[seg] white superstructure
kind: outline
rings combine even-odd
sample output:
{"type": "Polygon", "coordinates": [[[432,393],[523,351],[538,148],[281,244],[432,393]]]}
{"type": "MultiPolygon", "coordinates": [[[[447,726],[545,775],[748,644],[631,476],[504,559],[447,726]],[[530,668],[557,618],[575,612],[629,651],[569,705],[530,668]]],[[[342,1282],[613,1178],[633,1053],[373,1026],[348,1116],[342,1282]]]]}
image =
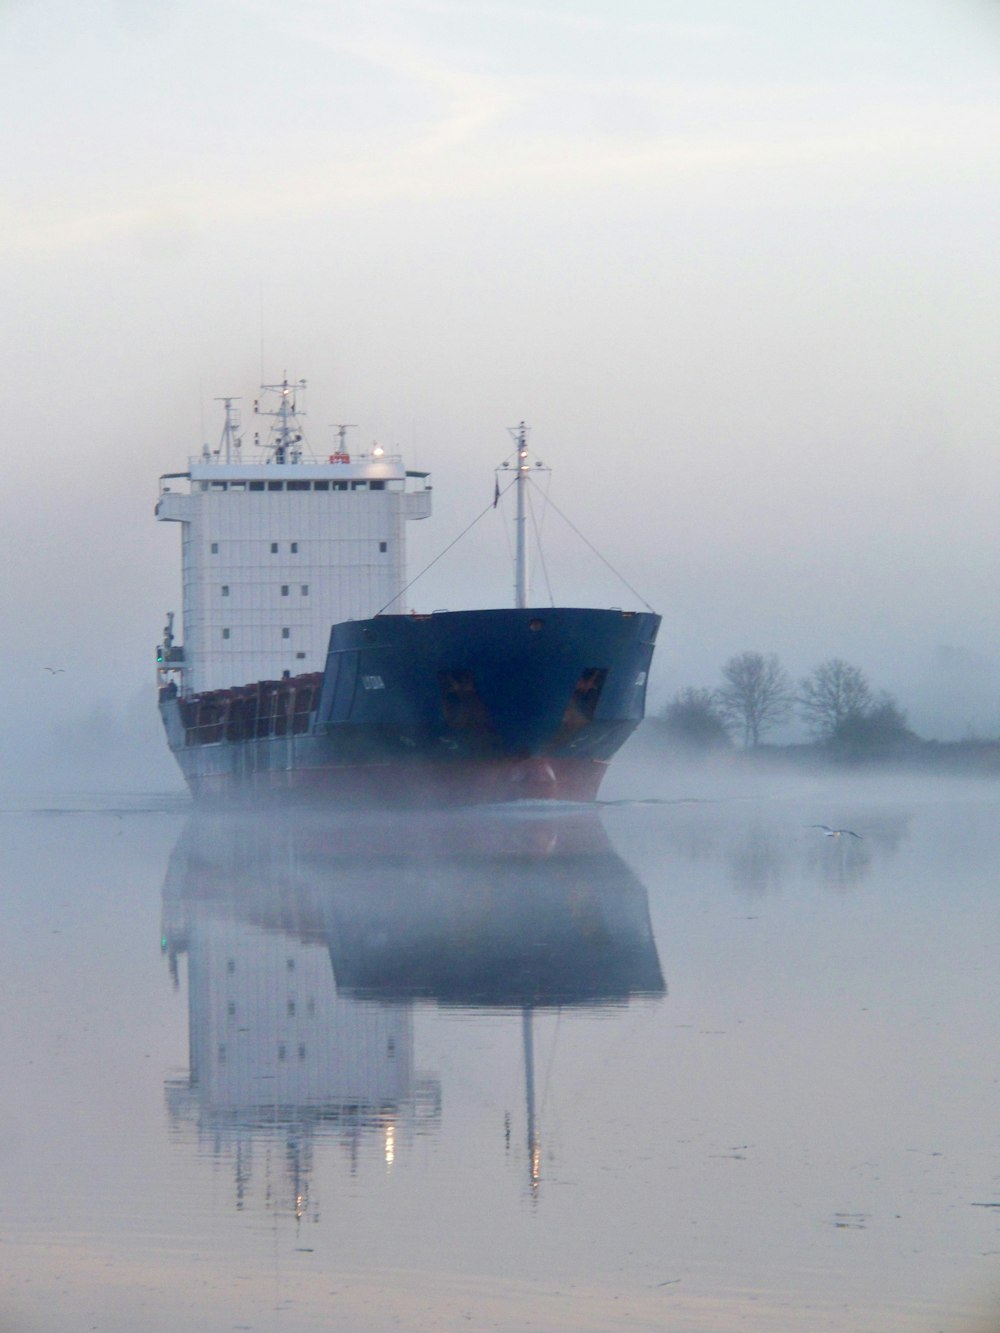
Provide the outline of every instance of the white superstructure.
{"type": "Polygon", "coordinates": [[[400,458],[386,455],[378,445],[362,456],[346,453],[343,426],[335,450],[321,461],[306,454],[295,401],[304,386],[285,384],[265,387],[278,404],[272,411],[255,403],[255,412],[274,418],[268,441],[256,447],[254,460],[243,461],[234,399],[226,400],[226,422],[219,448],[191,460],[188,472],[161,477],[157,519],[182,523],[184,650],[173,648],[169,633],[160,671],[178,673],[184,695],[324,670],[331,625],[343,620],[368,618],[398,598],[405,581],[405,523],[430,514],[431,494],[425,473],[407,473],[400,458]]]}
{"type": "Polygon", "coordinates": [[[413,1017],[409,1005],[372,1005],[337,994],[327,943],[303,942],[288,935],[230,919],[195,903],[189,914],[188,952],[191,1082],[199,1087],[204,1111],[247,1116],[252,1108],[268,1105],[298,1108],[347,1106],[373,1108],[403,1104],[413,1097],[413,1017]]]}

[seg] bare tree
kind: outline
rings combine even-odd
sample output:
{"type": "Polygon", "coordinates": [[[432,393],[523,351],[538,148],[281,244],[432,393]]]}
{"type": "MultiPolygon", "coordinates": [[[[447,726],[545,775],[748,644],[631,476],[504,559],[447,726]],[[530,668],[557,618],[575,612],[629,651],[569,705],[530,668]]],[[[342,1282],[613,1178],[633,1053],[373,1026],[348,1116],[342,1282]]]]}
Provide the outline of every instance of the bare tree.
{"type": "Polygon", "coordinates": [[[787,718],[795,698],[790,678],[780,664],[776,655],[747,651],[728,660],[722,669],[724,684],[717,695],[720,712],[729,721],[742,729],[744,745],[747,749],[757,746],[763,733],[787,718]]]}
{"type": "Polygon", "coordinates": [[[868,679],[860,669],[838,658],[832,658],[817,666],[810,675],[800,681],[797,701],[801,713],[815,735],[820,739],[829,740],[839,731],[848,717],[866,715],[872,707],[874,700],[868,679]]]}

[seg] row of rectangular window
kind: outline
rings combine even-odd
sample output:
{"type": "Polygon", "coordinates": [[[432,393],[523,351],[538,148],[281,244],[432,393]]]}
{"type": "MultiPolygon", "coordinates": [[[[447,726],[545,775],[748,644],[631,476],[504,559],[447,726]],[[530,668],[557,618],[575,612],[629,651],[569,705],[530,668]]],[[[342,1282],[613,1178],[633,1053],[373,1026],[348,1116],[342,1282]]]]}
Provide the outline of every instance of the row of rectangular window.
{"type": "MultiPolygon", "coordinates": [[[[225,627],[221,631],[223,640],[230,640],[231,636],[231,628],[225,627]]],[[[281,632],[282,638],[286,640],[290,638],[290,628],[284,626],[281,632]]],[[[304,658],[305,653],[296,653],[297,658],[304,658]]]]}
{"type": "MultiPolygon", "coordinates": [[[[299,542],[291,542],[289,545],[289,550],[291,554],[297,554],[299,550],[299,542]]],[[[212,542],[210,545],[210,554],[219,554],[219,542],[212,542]]],[[[279,554],[279,543],[273,541],[270,545],[270,552],[273,554],[279,554]]],[[[387,541],[379,541],[379,553],[387,553],[387,541]]]]}
{"type": "MultiPolygon", "coordinates": [[[[289,550],[291,554],[297,554],[299,550],[299,544],[297,541],[289,542],[289,550]]],[[[219,554],[219,544],[216,540],[210,543],[210,554],[219,554]]],[[[270,551],[273,555],[279,553],[279,542],[270,542],[270,551]]]]}
{"type": "MultiPolygon", "coordinates": [[[[226,597],[230,596],[230,585],[221,585],[221,596],[226,597]]],[[[281,585],[281,596],[290,596],[290,585],[281,585]]],[[[309,595],[309,585],[300,585],[300,595],[305,596],[309,595]]]]}
{"type": "Polygon", "coordinates": [[[245,492],[278,492],[287,490],[291,492],[312,491],[336,492],[373,490],[381,491],[386,489],[386,481],[382,479],[370,480],[336,481],[323,480],[255,481],[223,481],[201,482],[201,491],[221,492],[228,491],[245,492]]]}
{"type": "MultiPolygon", "coordinates": [[[[231,957],[227,959],[227,973],[234,974],[236,970],[236,959],[231,957]]],[[[293,956],[286,957],[286,969],[290,972],[295,970],[296,962],[293,956]]],[[[313,1012],[315,1002],[312,998],[309,1001],[309,1012],[313,1012]]]]}
{"type": "MultiPolygon", "coordinates": [[[[286,1006],[287,1016],[291,1017],[295,1017],[297,1013],[297,1000],[288,998],[286,1006]]],[[[227,1017],[236,1017],[236,1002],[230,999],[227,1004],[227,1017]]],[[[315,999],[311,996],[307,1003],[307,1012],[309,1016],[315,1016],[315,999]]]]}
{"type": "MultiPolygon", "coordinates": [[[[218,1064],[224,1064],[227,1062],[227,1048],[225,1043],[218,1043],[218,1064]]],[[[285,1043],[280,1043],[277,1048],[277,1057],[279,1061],[285,1061],[287,1057],[287,1051],[285,1043]]],[[[299,1044],[297,1050],[299,1059],[303,1061],[306,1057],[306,1044],[299,1044]]]]}

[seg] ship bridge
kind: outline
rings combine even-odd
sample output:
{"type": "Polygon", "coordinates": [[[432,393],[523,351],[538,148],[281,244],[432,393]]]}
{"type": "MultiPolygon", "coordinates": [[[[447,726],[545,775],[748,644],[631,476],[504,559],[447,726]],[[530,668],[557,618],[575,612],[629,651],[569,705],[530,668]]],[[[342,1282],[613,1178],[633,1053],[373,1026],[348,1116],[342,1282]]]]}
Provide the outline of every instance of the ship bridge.
{"type": "Polygon", "coordinates": [[[431,490],[428,473],[407,471],[401,458],[374,445],[368,453],[350,453],[342,426],[333,452],[321,459],[305,455],[293,401],[270,414],[279,420],[268,443],[251,462],[243,459],[234,400],[226,401],[226,424],[219,448],[191,458],[187,471],[161,476],[155,517],[182,525],[184,647],[161,655],[161,671],[179,675],[181,693],[188,694],[323,670],[332,623],[370,617],[400,595],[405,582],[405,529],[408,521],[427,517],[431,511],[431,490]]]}

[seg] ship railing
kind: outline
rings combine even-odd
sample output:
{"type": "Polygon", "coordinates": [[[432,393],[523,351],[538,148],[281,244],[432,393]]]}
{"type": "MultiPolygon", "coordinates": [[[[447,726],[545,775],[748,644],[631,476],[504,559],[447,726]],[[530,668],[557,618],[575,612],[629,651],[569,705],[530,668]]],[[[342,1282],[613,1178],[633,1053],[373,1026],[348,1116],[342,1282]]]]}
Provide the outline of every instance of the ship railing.
{"type": "MultiPolygon", "coordinates": [[[[403,455],[396,453],[349,453],[337,451],[324,455],[303,453],[297,461],[285,460],[285,466],[333,466],[371,464],[403,464],[403,455]]],[[[266,466],[272,464],[273,460],[270,454],[257,451],[249,456],[226,459],[216,453],[191,455],[187,459],[190,468],[210,466],[266,466]]],[[[176,478],[189,476],[189,473],[167,474],[176,478]]],[[[406,474],[413,476],[430,475],[416,472],[406,474]]]]}

